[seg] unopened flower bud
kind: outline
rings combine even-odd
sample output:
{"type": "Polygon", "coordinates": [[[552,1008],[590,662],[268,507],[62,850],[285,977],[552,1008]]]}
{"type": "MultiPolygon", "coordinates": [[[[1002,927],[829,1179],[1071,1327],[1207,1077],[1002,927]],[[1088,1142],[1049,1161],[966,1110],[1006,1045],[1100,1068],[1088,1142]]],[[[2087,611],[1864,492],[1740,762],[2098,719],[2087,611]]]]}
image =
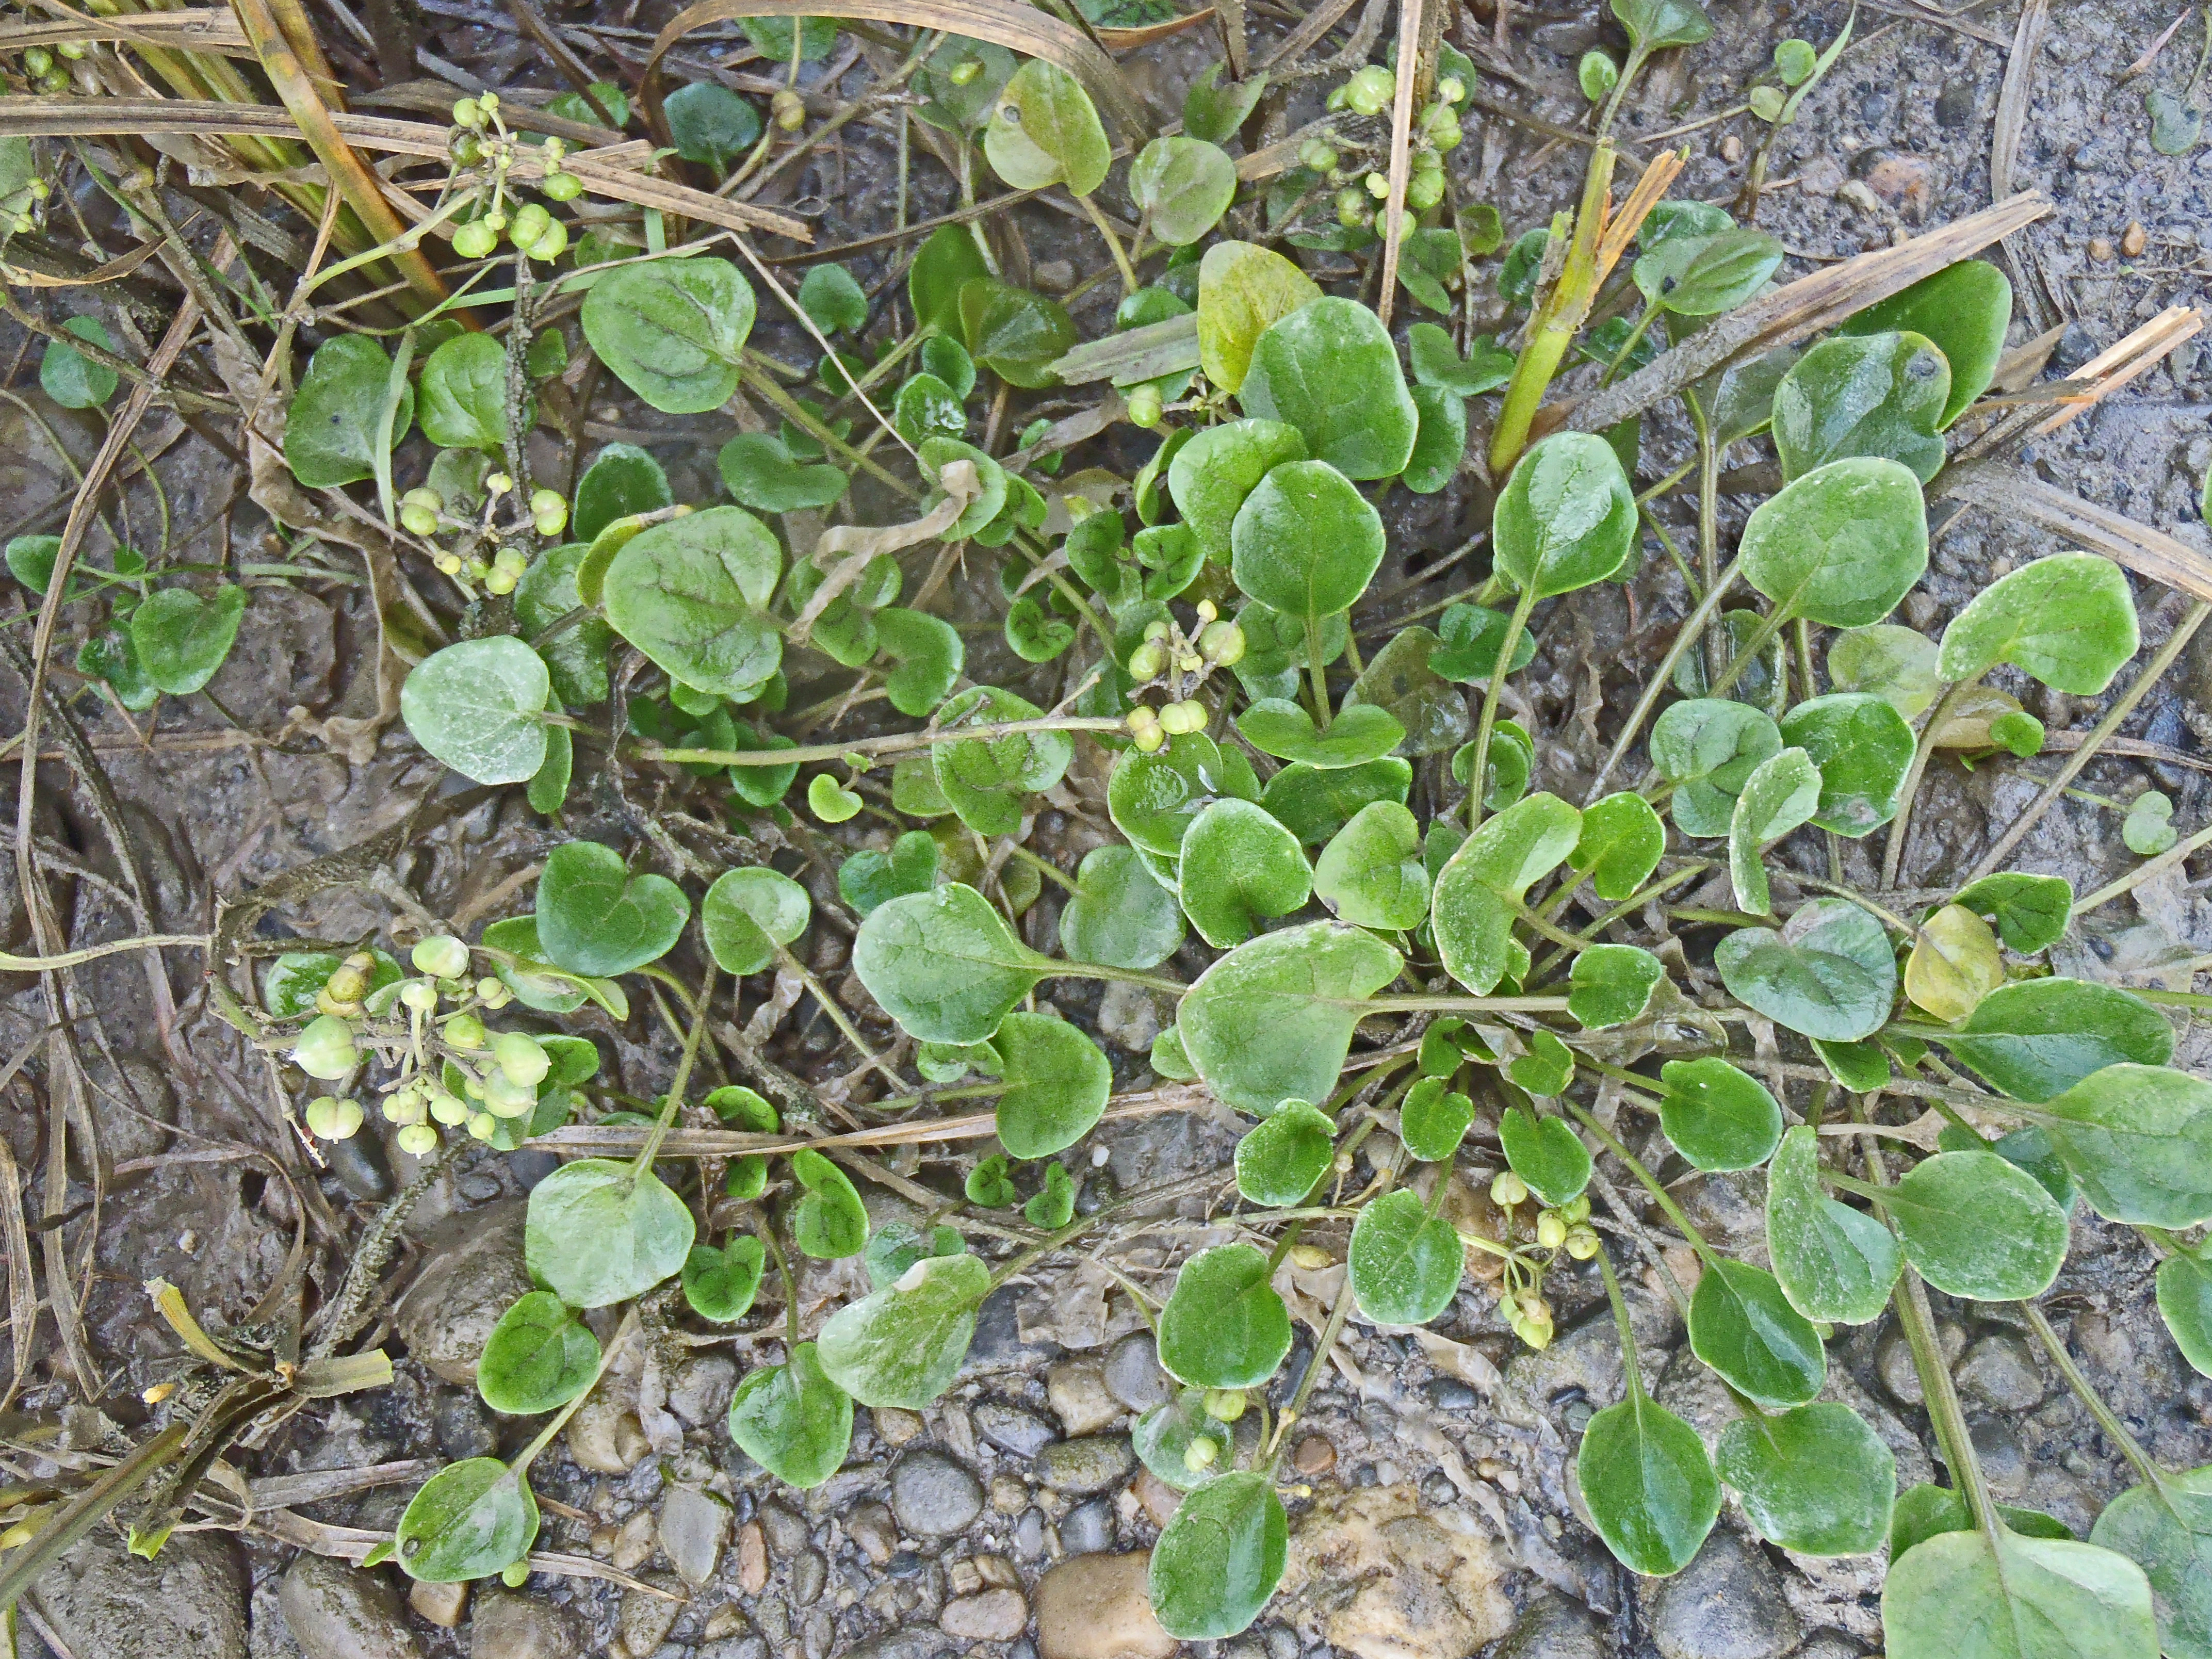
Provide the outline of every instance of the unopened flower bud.
{"type": "Polygon", "coordinates": [[[1149,429],[1158,425],[1164,416],[1164,402],[1158,387],[1150,381],[1128,388],[1124,398],[1126,413],[1130,422],[1140,428],[1149,429]]]}
{"type": "Polygon", "coordinates": [[[1132,652],[1128,663],[1128,671],[1133,678],[1141,683],[1155,678],[1165,666],[1165,651],[1158,641],[1147,641],[1141,643],[1132,652]]]}
{"type": "Polygon", "coordinates": [[[1243,659],[1248,641],[1241,627],[1235,622],[1224,619],[1209,623],[1200,634],[1199,642],[1200,651],[1208,660],[1224,667],[1232,666],[1243,659]]]}
{"type": "Polygon", "coordinates": [[[503,1074],[515,1084],[534,1087],[550,1070],[550,1059],[537,1040],[525,1032],[500,1032],[493,1041],[493,1057],[503,1074]]]}
{"type": "Polygon", "coordinates": [[[1218,1445],[1209,1435],[1192,1439],[1183,1453],[1183,1462],[1186,1468],[1193,1474],[1200,1474],[1212,1467],[1218,1456],[1218,1445]]]}
{"type": "Polygon", "coordinates": [[[1525,1200],[1528,1195],[1528,1189],[1524,1181],[1516,1174],[1510,1170],[1501,1172],[1493,1178],[1490,1191],[1493,1203],[1509,1208],[1525,1200]]]}
{"type": "Polygon", "coordinates": [[[419,972],[439,978],[455,978],[467,972],[470,958],[469,949],[463,941],[447,933],[426,937],[416,944],[410,951],[410,963],[419,972]]]}
{"type": "Polygon", "coordinates": [[[443,1028],[443,1036],[449,1046],[466,1051],[480,1050],[486,1042],[486,1031],[481,1019],[472,1013],[460,1013],[448,1019],[443,1028]]]}
{"type": "Polygon", "coordinates": [[[1586,1225],[1577,1225],[1569,1229],[1565,1240],[1565,1250],[1572,1260],[1587,1261],[1595,1256],[1600,1247],[1600,1240],[1595,1231],[1586,1225]]]}
{"type": "Polygon", "coordinates": [[[1205,1397],[1205,1407],[1208,1415],[1216,1420],[1226,1423],[1234,1423],[1243,1416],[1247,1407],[1247,1395],[1242,1389],[1209,1389],[1205,1397]]]}
{"type": "Polygon", "coordinates": [[[534,526],[541,536],[556,537],[564,530],[568,521],[569,513],[568,503],[559,492],[549,488],[541,488],[532,492],[530,505],[534,526]]]}
{"type": "Polygon", "coordinates": [[[1159,722],[1162,729],[1173,736],[1203,731],[1209,720],[1208,712],[1203,704],[1194,699],[1168,704],[1159,711],[1159,722]]]}
{"type": "Polygon", "coordinates": [[[312,1077],[330,1082],[347,1076],[360,1061],[352,1029],[343,1018],[325,1013],[309,1023],[299,1035],[290,1055],[292,1060],[312,1077]]]}
{"type": "Polygon", "coordinates": [[[315,1135],[328,1141],[349,1139],[359,1130],[365,1118],[362,1108],[353,1100],[325,1096],[309,1103],[305,1114],[307,1125],[315,1135]]]}
{"type": "Polygon", "coordinates": [[[1540,1212],[1537,1219],[1535,1231],[1536,1241],[1540,1249],[1557,1249],[1565,1243],[1569,1226],[1558,1212],[1547,1209],[1540,1212]]]}
{"type": "Polygon", "coordinates": [[[805,109],[803,98],[794,91],[787,88],[776,92],[771,100],[771,115],[775,125],[784,131],[795,131],[805,125],[805,109]]]}
{"type": "Polygon", "coordinates": [[[434,1153],[440,1144],[440,1138],[436,1130],[425,1122],[404,1126],[398,1131],[395,1139],[399,1150],[418,1158],[434,1153]]]}

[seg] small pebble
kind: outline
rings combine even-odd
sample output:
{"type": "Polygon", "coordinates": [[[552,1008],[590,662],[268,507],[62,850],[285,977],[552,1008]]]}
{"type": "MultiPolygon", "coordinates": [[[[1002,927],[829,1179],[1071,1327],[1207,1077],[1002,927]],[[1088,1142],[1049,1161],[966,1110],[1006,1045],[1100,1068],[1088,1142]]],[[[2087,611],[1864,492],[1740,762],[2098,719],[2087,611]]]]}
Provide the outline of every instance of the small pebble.
{"type": "Polygon", "coordinates": [[[1719,152],[1723,161],[1732,166],[1741,162],[1745,153],[1745,147],[1742,140],[1737,134],[1730,133],[1722,138],[1719,147],[1719,152]]]}
{"type": "Polygon", "coordinates": [[[1293,1453],[1293,1464],[1299,1474],[1310,1477],[1319,1477],[1330,1472],[1335,1465],[1337,1454],[1332,1443],[1322,1436],[1308,1436],[1298,1443],[1293,1453]]]}
{"type": "Polygon", "coordinates": [[[1018,1589],[995,1588],[947,1603],[939,1620],[939,1628],[948,1635],[967,1641],[1010,1641],[1021,1636],[1028,1623],[1028,1606],[1018,1589]]]}
{"type": "Polygon", "coordinates": [[[764,1536],[759,1522],[746,1522],[738,1534],[737,1577],[739,1588],[747,1596],[757,1596],[766,1586],[768,1566],[764,1536]]]}
{"type": "Polygon", "coordinates": [[[453,1628],[460,1623],[467,1601],[467,1583],[433,1583],[415,1580],[410,1583],[408,1601],[414,1611],[429,1623],[446,1628],[453,1628]]]}
{"type": "Polygon", "coordinates": [[[1114,1507],[1107,1498],[1098,1497],[1076,1507],[1060,1523],[1059,1529],[1063,1547],[1069,1555],[1092,1553],[1112,1548],[1115,1540],[1114,1507]]]}
{"type": "Polygon", "coordinates": [[[2120,252],[2130,259],[2141,257],[2146,250],[2148,240],[2147,234],[2140,222],[2130,222],[2123,234],[2120,244],[2120,252]]]}
{"type": "Polygon", "coordinates": [[[981,1486],[969,1471],[942,1454],[926,1450],[907,1454],[895,1467],[891,1477],[891,1507],[902,1528],[908,1534],[927,1537],[947,1537],[963,1531],[981,1512],[984,1498],[981,1486]]]}
{"type": "Polygon", "coordinates": [[[2112,244],[2108,239],[2100,236],[2091,238],[2087,246],[2087,252],[2090,259],[2098,263],[2109,263],[2115,258],[2115,251],[2112,244]]]}

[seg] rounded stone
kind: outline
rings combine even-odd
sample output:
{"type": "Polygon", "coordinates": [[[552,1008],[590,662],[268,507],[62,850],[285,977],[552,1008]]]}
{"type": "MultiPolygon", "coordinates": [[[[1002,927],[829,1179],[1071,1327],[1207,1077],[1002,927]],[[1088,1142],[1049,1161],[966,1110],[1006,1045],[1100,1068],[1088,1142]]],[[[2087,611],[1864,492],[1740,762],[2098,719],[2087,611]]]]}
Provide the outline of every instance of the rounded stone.
{"type": "Polygon", "coordinates": [[[1117,1484],[1129,1474],[1136,1460],[1127,1436],[1103,1435],[1060,1442],[1044,1448],[1034,1459],[1037,1477],[1055,1490],[1078,1495],[1092,1493],[1117,1484]]]}
{"type": "Polygon", "coordinates": [[[447,1382],[473,1389],[477,1362],[495,1324],[512,1304],[535,1288],[525,1268],[523,1239],[527,1200],[514,1200],[447,1218],[424,1243],[427,1262],[394,1310],[395,1326],[410,1356],[447,1382]]]}
{"type": "Polygon", "coordinates": [[[1135,1332],[1121,1338],[1108,1353],[1103,1370],[1103,1381],[1108,1392],[1127,1410],[1141,1412],[1170,1399],[1174,1384],[1157,1360],[1154,1341],[1148,1332],[1135,1332]]]}
{"type": "Polygon", "coordinates": [[[568,1617],[557,1607],[532,1596],[493,1584],[478,1590],[471,1622],[470,1659],[566,1659],[578,1649],[568,1617]]]}
{"type": "Polygon", "coordinates": [[[331,1558],[302,1553],[285,1572],[277,1597],[287,1628],[306,1659],[420,1659],[422,1650],[405,1619],[398,1591],[386,1577],[331,1558]]]}
{"type": "Polygon", "coordinates": [[[1803,1632],[1784,1596],[1774,1569],[1763,1554],[1726,1529],[1715,1529],[1692,1563],[1660,1588],[1652,1615],[1651,1638],[1664,1659],[1779,1659],[1796,1646],[1803,1632]]]}
{"type": "Polygon", "coordinates": [[[170,1537],[156,1561],[130,1555],[119,1538],[103,1528],[82,1539],[34,1581],[29,1594],[39,1612],[76,1655],[161,1655],[166,1659],[245,1659],[248,1650],[246,1582],[231,1540],[213,1534],[186,1534],[170,1537]]]}
{"type": "Polygon", "coordinates": [[[902,1528],[912,1535],[933,1537],[951,1536],[965,1529],[981,1512],[984,1492],[975,1476],[963,1466],[942,1454],[925,1449],[907,1453],[894,1468],[891,1476],[891,1508],[902,1528]]]}
{"type": "Polygon", "coordinates": [[[1060,1522],[1058,1529],[1064,1550],[1071,1556],[1110,1550],[1115,1543],[1115,1515],[1112,1502],[1103,1497],[1091,1499],[1074,1508],[1060,1522]]]}
{"type": "Polygon", "coordinates": [[[1149,1551],[1117,1555],[1095,1554],[1074,1557],[1054,1566],[1039,1579],[1034,1591],[1039,1659],[1171,1659],[1180,1644],[1160,1626],[1151,1607],[1147,1586],[1149,1551]]]}
{"type": "Polygon", "coordinates": [[[1010,1641],[1021,1637],[1028,1623],[1028,1607],[1019,1590],[1009,1588],[996,1588],[947,1602],[938,1623],[945,1634],[966,1641],[1010,1641]]]}

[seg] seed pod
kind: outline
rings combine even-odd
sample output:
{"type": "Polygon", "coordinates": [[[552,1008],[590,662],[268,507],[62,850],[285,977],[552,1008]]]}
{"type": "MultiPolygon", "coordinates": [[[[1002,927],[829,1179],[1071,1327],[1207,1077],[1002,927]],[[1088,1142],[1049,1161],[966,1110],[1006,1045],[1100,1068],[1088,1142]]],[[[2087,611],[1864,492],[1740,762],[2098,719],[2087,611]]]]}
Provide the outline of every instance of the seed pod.
{"type": "Polygon", "coordinates": [[[365,1118],[362,1108],[353,1100],[325,1096],[309,1103],[304,1117],[310,1130],[322,1139],[334,1140],[348,1139],[359,1130],[365,1118]]]}
{"type": "Polygon", "coordinates": [[[1536,1241],[1540,1249],[1557,1249],[1565,1243],[1569,1231],[1567,1224],[1557,1211],[1548,1209],[1540,1212],[1536,1224],[1536,1241]]]}
{"type": "Polygon", "coordinates": [[[461,1013],[453,1017],[444,1024],[443,1036],[449,1046],[466,1051],[480,1050],[485,1044],[486,1032],[481,1019],[471,1013],[461,1013]]]}
{"type": "Polygon", "coordinates": [[[525,1032],[501,1032],[493,1039],[493,1056],[501,1073],[516,1085],[533,1087],[550,1072],[550,1059],[537,1040],[525,1032]]]}
{"type": "Polygon", "coordinates": [[[297,1038],[289,1057],[301,1070],[319,1079],[332,1081],[346,1077],[360,1061],[352,1029],[342,1018],[325,1013],[308,1024],[297,1038]]]}
{"type": "Polygon", "coordinates": [[[440,1144],[440,1138],[436,1130],[426,1123],[416,1123],[401,1127],[394,1139],[400,1151],[417,1158],[426,1157],[435,1152],[440,1144]]]}
{"type": "Polygon", "coordinates": [[[410,951],[410,963],[417,971],[437,978],[456,978],[468,972],[470,951],[463,941],[449,934],[439,934],[427,937],[416,944],[410,951]]]}
{"type": "Polygon", "coordinates": [[[1492,1201],[1499,1206],[1509,1208],[1520,1203],[1528,1197],[1528,1189],[1524,1181],[1516,1174],[1509,1170],[1498,1174],[1493,1179],[1490,1190],[1492,1201]]]}

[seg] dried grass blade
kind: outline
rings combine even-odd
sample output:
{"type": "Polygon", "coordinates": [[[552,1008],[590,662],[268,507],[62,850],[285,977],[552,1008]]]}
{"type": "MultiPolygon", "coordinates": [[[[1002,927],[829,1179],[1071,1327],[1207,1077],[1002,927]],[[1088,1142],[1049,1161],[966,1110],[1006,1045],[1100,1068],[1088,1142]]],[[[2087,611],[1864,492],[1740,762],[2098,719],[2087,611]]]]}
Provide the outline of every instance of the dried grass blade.
{"type": "Polygon", "coordinates": [[[2029,191],[1898,246],[1875,250],[1805,277],[1735,311],[1614,386],[1565,406],[1549,424],[1599,432],[1647,409],[1736,358],[1805,337],[1982,249],[2052,210],[2049,198],[2029,191]]]}
{"type": "Polygon", "coordinates": [[[74,15],[63,21],[15,24],[0,28],[0,52],[15,52],[33,46],[50,46],[78,40],[123,43],[171,51],[198,51],[252,58],[252,46],[234,14],[226,9],[200,8],[176,11],[108,16],[74,15]]]}
{"type": "Polygon", "coordinates": [[[2212,600],[2212,558],[2162,532],[2048,484],[2026,471],[1996,462],[1980,461],[1948,468],[1937,483],[1936,494],[1995,513],[2005,520],[2027,520],[2153,580],[2199,599],[2212,600]]]}
{"type": "MultiPolygon", "coordinates": [[[[1081,78],[1106,118],[1133,147],[1152,137],[1157,123],[1114,59],[1079,29],[1021,0],[843,0],[836,10],[841,17],[940,30],[967,38],[990,41],[1018,52],[1052,62],[1081,78]]],[[[671,19],[656,37],[644,76],[643,100],[657,135],[662,139],[660,61],[684,34],[743,16],[798,17],[819,14],[817,0],[702,0],[671,19]]]]}
{"type": "Polygon", "coordinates": [[[9,1383],[4,1397],[0,1397],[0,1412],[9,1407],[20,1390],[33,1356],[38,1302],[35,1277],[23,1206],[24,1188],[20,1169],[5,1139],[0,1139],[0,1185],[4,1187],[5,1210],[0,1212],[0,1228],[4,1228],[8,1265],[12,1365],[9,1383]]]}
{"type": "Polygon", "coordinates": [[[2046,435],[2075,419],[2106,398],[2148,371],[2203,327],[2203,314],[2193,307],[2172,306],[2076,371],[2074,379],[2096,382],[2087,395],[2066,400],[2068,406],[2053,414],[2033,429],[2036,436],[2046,435]]]}
{"type": "Polygon", "coordinates": [[[1391,320],[1404,227],[1406,192],[1409,183],[1411,131],[1424,0],[1400,0],[1397,55],[1385,216],[1385,237],[1377,312],[1386,328],[1391,320]]]}

